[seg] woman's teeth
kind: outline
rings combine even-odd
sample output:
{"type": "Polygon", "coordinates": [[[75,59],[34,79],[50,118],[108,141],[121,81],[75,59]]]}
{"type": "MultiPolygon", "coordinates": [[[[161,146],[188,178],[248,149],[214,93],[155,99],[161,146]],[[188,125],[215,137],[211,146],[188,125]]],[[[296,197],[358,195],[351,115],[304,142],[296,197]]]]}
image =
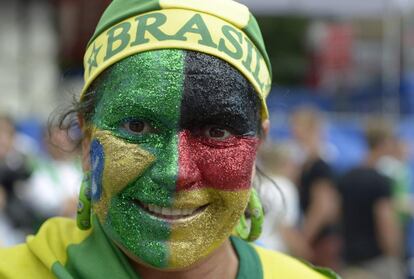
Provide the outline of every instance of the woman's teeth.
{"type": "Polygon", "coordinates": [[[139,206],[149,213],[150,214],[156,217],[161,218],[168,220],[176,220],[189,218],[197,215],[203,211],[208,206],[206,205],[196,208],[188,209],[190,208],[174,208],[160,207],[156,205],[152,204],[144,204],[140,202],[138,202],[139,206]]]}
{"type": "Polygon", "coordinates": [[[167,216],[188,216],[193,214],[196,209],[184,209],[170,208],[160,207],[155,205],[149,204],[147,209],[153,213],[160,214],[167,216]]]}

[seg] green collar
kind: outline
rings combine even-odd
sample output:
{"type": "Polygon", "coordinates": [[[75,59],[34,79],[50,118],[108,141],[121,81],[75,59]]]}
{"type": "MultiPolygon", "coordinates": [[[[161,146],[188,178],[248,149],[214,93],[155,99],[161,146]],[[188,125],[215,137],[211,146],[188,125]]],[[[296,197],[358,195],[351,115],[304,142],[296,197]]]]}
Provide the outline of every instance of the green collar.
{"type": "Polygon", "coordinates": [[[78,244],[72,244],[67,249],[68,260],[65,266],[64,266],[59,263],[55,263],[52,268],[53,273],[57,278],[62,279],[87,278],[89,279],[110,278],[119,279],[123,278],[134,279],[141,279],[136,273],[128,261],[126,257],[113,243],[110,239],[108,239],[97,219],[93,217],[93,232],[82,242],[78,244]]]}
{"type": "Polygon", "coordinates": [[[256,251],[251,245],[244,241],[239,238],[232,236],[230,239],[235,250],[238,256],[239,262],[239,266],[237,275],[236,279],[247,279],[256,278],[260,279],[263,278],[263,274],[262,265],[259,257],[256,251]]]}
{"type": "MultiPolygon", "coordinates": [[[[67,249],[68,260],[65,266],[59,263],[55,263],[52,268],[54,275],[60,279],[87,278],[93,279],[104,278],[122,278],[141,279],[131,266],[126,256],[107,237],[98,221],[94,217],[93,222],[93,232],[82,243],[70,245],[67,249]]],[[[238,273],[236,279],[263,278],[263,273],[260,260],[256,252],[253,247],[244,241],[236,237],[230,237],[231,242],[237,254],[239,261],[238,273]]]]}

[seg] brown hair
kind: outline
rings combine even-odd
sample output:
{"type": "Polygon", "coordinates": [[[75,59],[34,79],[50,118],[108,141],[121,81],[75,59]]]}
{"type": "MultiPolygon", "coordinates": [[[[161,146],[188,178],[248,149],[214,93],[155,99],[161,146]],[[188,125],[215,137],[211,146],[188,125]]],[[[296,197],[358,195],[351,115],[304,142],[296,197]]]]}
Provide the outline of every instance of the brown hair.
{"type": "Polygon", "coordinates": [[[369,149],[372,150],[382,145],[385,141],[393,138],[393,128],[391,122],[381,118],[372,118],[367,121],[365,128],[365,138],[369,149]]]}

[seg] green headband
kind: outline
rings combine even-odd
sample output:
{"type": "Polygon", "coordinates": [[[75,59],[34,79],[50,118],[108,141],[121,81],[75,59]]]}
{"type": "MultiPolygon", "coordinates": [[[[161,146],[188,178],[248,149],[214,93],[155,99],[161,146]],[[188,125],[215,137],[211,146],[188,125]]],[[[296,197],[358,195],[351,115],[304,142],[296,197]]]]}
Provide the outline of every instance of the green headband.
{"type": "Polygon", "coordinates": [[[131,55],[145,51],[161,49],[182,49],[198,51],[220,58],[234,66],[251,82],[260,97],[262,104],[262,119],[268,119],[268,112],[265,100],[270,90],[271,84],[271,66],[257,22],[246,6],[230,0],[114,0],[104,13],[88,46],[84,59],[85,74],[84,75],[85,83],[82,93],[82,97],[94,80],[107,68],[117,62],[131,55]]]}

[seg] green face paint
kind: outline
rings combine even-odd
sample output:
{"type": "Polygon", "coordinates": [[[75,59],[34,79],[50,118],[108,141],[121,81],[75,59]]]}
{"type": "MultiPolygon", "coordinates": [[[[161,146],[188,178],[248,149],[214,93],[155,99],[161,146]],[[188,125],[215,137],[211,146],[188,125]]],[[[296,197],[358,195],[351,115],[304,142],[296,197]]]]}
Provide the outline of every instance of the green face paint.
{"type": "MultiPolygon", "coordinates": [[[[183,69],[184,65],[183,52],[176,50],[162,50],[164,51],[148,52],[130,57],[114,65],[97,83],[96,91],[103,97],[98,102],[93,121],[97,131],[92,136],[102,147],[105,164],[102,176],[102,194],[94,203],[94,209],[104,229],[116,243],[136,259],[159,268],[166,267],[168,258],[166,242],[171,235],[167,223],[149,216],[136,204],[138,200],[147,204],[155,204],[161,207],[170,207],[178,173],[178,136],[179,110],[183,88],[183,69]],[[145,127],[142,133],[133,132],[143,121],[145,127]],[[112,181],[118,176],[124,177],[123,181],[112,181]],[[145,129],[153,131],[147,133],[145,129]],[[112,170],[112,174],[107,173],[112,170]]],[[[92,165],[98,164],[92,160],[92,165]]]]}
{"type": "Polygon", "coordinates": [[[229,65],[219,59],[199,53],[176,50],[161,50],[142,53],[126,58],[113,66],[97,80],[95,90],[99,98],[92,122],[96,128],[92,135],[91,155],[93,208],[106,233],[132,259],[160,269],[180,269],[188,267],[207,257],[229,237],[244,210],[250,195],[251,179],[258,139],[257,135],[259,119],[259,100],[243,76],[229,65]]]}

